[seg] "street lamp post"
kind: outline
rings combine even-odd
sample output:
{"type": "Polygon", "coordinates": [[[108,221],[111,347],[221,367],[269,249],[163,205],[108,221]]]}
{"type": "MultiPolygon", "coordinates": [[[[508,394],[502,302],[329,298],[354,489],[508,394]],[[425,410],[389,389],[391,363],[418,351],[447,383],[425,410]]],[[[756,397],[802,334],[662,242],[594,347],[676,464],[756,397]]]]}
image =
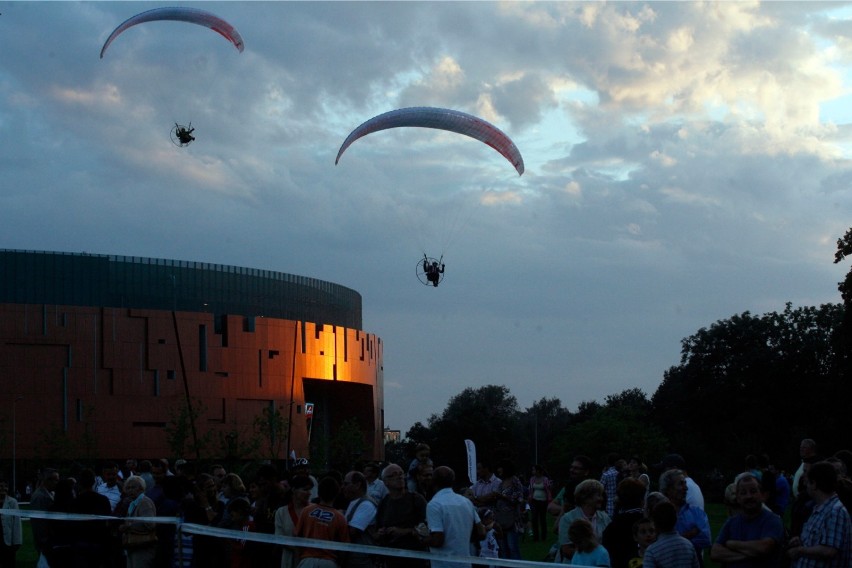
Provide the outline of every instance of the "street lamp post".
{"type": "Polygon", "coordinates": [[[12,483],[12,494],[13,498],[17,498],[16,469],[16,407],[18,402],[23,399],[23,396],[19,396],[14,399],[12,409],[12,483]]]}

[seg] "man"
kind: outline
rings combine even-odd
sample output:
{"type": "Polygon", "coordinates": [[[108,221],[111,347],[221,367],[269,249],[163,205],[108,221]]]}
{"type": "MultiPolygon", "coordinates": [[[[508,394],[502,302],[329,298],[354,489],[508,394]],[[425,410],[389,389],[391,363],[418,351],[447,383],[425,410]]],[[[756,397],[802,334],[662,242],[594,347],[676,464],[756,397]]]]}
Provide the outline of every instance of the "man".
{"type": "MultiPolygon", "coordinates": [[[[454,470],[445,466],[441,466],[435,469],[433,479],[437,491],[427,506],[427,522],[430,532],[423,540],[433,554],[447,556],[471,556],[470,543],[472,538],[478,541],[485,537],[485,530],[471,500],[455,493],[452,488],[455,480],[454,470]]],[[[471,563],[460,563],[431,559],[431,568],[471,568],[471,563]]]]}
{"type": "MultiPolygon", "coordinates": [[[[349,502],[345,516],[348,525],[349,537],[350,542],[358,544],[373,545],[371,532],[374,528],[377,510],[376,503],[367,494],[367,482],[365,476],[359,471],[350,471],[345,476],[343,482],[343,489],[344,495],[349,502]]],[[[373,568],[372,560],[368,554],[357,552],[352,552],[347,555],[345,564],[346,568],[373,568]]]]}
{"type": "Polygon", "coordinates": [[[611,522],[603,531],[601,543],[609,552],[612,568],[628,568],[628,563],[636,554],[637,544],[634,538],[633,528],[635,523],[644,517],[645,485],[637,479],[627,478],[619,483],[617,489],[617,496],[619,507],[611,522]]]}
{"type": "Polygon", "coordinates": [[[569,510],[574,507],[574,491],[579,483],[587,479],[591,478],[591,473],[592,463],[591,459],[583,455],[578,455],[574,457],[569,468],[569,476],[564,485],[548,505],[547,509],[549,514],[557,518],[561,516],[565,510],[569,510]]]}
{"type": "Polygon", "coordinates": [[[653,509],[651,515],[657,534],[657,540],[646,549],[642,564],[643,568],[699,568],[699,562],[693,546],[688,540],[680,536],[675,529],[678,517],[677,510],[671,502],[662,502],[653,509]]]}
{"type": "Polygon", "coordinates": [[[502,481],[497,476],[493,474],[490,465],[486,462],[478,462],[476,465],[477,481],[471,486],[473,503],[476,507],[491,506],[496,502],[502,481]]]}
{"type": "Polygon", "coordinates": [[[812,439],[806,438],[801,441],[799,451],[801,461],[800,465],[794,474],[792,485],[792,490],[794,499],[799,496],[800,488],[800,481],[806,469],[806,464],[812,464],[819,461],[816,442],[812,439]]]}
{"type": "Polygon", "coordinates": [[[306,458],[299,458],[294,460],[292,467],[292,476],[306,476],[312,481],[313,485],[311,492],[310,501],[315,502],[318,498],[318,489],[319,485],[318,481],[311,473],[309,460],[306,458]]]}
{"type": "Polygon", "coordinates": [[[660,490],[675,507],[677,513],[676,530],[683,537],[687,539],[693,544],[699,563],[703,566],[703,550],[710,547],[712,543],[708,517],[702,509],[689,504],[687,500],[688,492],[685,472],[678,469],[671,469],[661,475],[659,484],[660,490]]]}
{"type": "Polygon", "coordinates": [[[118,467],[113,463],[104,463],[101,468],[101,474],[97,481],[96,487],[96,491],[107,498],[110,503],[111,510],[114,514],[116,507],[120,502],[122,497],[122,490],[118,483],[118,467]]]}
{"type": "MultiPolygon", "coordinates": [[[[376,532],[378,544],[382,546],[424,552],[428,552],[428,548],[421,543],[415,528],[425,522],[427,502],[421,495],[407,491],[405,473],[401,467],[392,463],[386,467],[382,473],[382,478],[389,493],[379,504],[376,516],[376,532]]],[[[429,561],[388,556],[384,558],[386,568],[419,568],[428,567],[429,561]]]]}
{"type": "Polygon", "coordinates": [[[416,477],[416,481],[414,493],[421,495],[427,502],[434,496],[435,490],[433,482],[433,476],[434,468],[431,463],[423,463],[417,468],[416,477]]]}
{"type": "MultiPolygon", "coordinates": [[[[56,469],[50,468],[44,468],[41,472],[39,485],[33,494],[30,503],[30,510],[49,511],[52,507],[54,499],[53,495],[60,478],[59,473],[56,469]]],[[[32,518],[30,522],[33,534],[34,545],[39,554],[44,556],[49,563],[51,553],[49,539],[50,539],[49,530],[50,532],[49,520],[32,518]]]]}
{"type": "Polygon", "coordinates": [[[601,476],[600,481],[604,487],[606,498],[606,513],[612,518],[615,513],[616,494],[620,472],[625,465],[625,460],[616,453],[610,453],[607,457],[607,463],[608,467],[601,476]]]}
{"type": "Polygon", "coordinates": [[[384,496],[388,494],[388,490],[382,479],[379,478],[380,470],[378,464],[372,462],[365,465],[363,471],[365,477],[367,481],[367,494],[373,499],[376,504],[380,503],[384,496]]]}
{"type": "Polygon", "coordinates": [[[788,555],[793,561],[792,568],[847,568],[852,565],[852,524],[848,513],[840,501],[836,492],[836,487],[838,478],[836,470],[829,462],[816,462],[807,470],[805,486],[814,503],[813,511],[804,526],[800,537],[794,537],[789,544],[788,555]]]}
{"type": "MultiPolygon", "coordinates": [[[[108,549],[110,542],[110,532],[106,521],[77,521],[71,525],[74,535],[74,556],[78,566],[90,566],[95,567],[102,566],[108,557],[108,549]]],[[[111,508],[108,498],[95,491],[95,475],[92,469],[83,469],[80,473],[76,485],[77,495],[72,504],[70,512],[78,514],[99,515],[110,516],[111,508]]]]}
{"type": "MultiPolygon", "coordinates": [[[[331,477],[325,477],[319,483],[318,493],[319,503],[313,503],[303,509],[298,519],[295,536],[306,538],[339,542],[349,542],[349,535],[347,522],[343,514],[332,506],[340,489],[336,480],[331,477]]],[[[339,552],[330,549],[302,548],[298,566],[316,568],[337,568],[339,552]]]]}
{"type": "Polygon", "coordinates": [[[764,506],[766,495],[762,490],[761,483],[753,473],[748,472],[738,475],[735,481],[736,501],[740,512],[726,521],[711,549],[710,558],[715,562],[722,563],[728,568],[780,568],[782,543],[784,536],[783,522],[779,516],[764,506]]]}
{"type": "Polygon", "coordinates": [[[688,474],[686,470],[686,463],[683,457],[678,454],[669,454],[662,459],[661,463],[656,465],[655,468],[664,472],[675,469],[681,470],[684,473],[688,490],[686,499],[690,506],[704,510],[704,499],[702,491],[698,485],[688,474]]]}

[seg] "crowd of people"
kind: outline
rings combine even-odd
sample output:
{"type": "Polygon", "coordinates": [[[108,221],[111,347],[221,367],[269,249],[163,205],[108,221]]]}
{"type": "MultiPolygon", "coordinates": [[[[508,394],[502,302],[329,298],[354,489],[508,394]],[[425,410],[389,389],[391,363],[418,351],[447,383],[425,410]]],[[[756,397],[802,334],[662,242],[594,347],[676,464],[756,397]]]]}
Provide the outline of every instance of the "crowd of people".
{"type": "MultiPolygon", "coordinates": [[[[800,468],[790,477],[776,471],[765,457],[746,456],[743,470],[726,489],[727,520],[716,536],[712,535],[702,492],[680,455],[670,454],[649,469],[640,458],[611,454],[601,468],[585,455],[574,456],[567,478],[557,485],[538,463],[522,476],[510,461],[476,463],[476,481],[468,484],[449,467],[433,464],[428,445],[420,444],[409,464],[368,463],[345,473],[330,471],[316,479],[306,458],[293,461],[285,473],[270,464],[260,465],[248,483],[219,464],[200,472],[194,463],[178,460],[173,471],[167,460],[102,464],[98,471],[86,469],[64,479],[56,469],[44,468],[29,503],[32,510],[115,517],[110,520],[73,520],[57,516],[30,519],[40,568],[246,568],[250,567],[301,568],[446,568],[464,566],[441,557],[475,556],[484,567],[494,558],[520,560],[522,539],[552,543],[548,561],[579,566],[610,566],[616,568],[701,568],[708,559],[732,568],[852,568],[852,525],[847,507],[852,504],[851,451],[821,458],[812,439],[802,441],[800,468]],[[375,554],[327,547],[285,545],[243,537],[248,532],[374,546],[375,554]],[[166,517],[199,526],[240,531],[227,539],[212,533],[178,531],[176,522],[155,522],[152,517],[166,517]],[[395,550],[382,556],[381,547],[395,550]]],[[[22,542],[20,517],[1,513],[19,506],[0,480],[1,518],[0,567],[15,566],[15,552],[22,542]]]]}

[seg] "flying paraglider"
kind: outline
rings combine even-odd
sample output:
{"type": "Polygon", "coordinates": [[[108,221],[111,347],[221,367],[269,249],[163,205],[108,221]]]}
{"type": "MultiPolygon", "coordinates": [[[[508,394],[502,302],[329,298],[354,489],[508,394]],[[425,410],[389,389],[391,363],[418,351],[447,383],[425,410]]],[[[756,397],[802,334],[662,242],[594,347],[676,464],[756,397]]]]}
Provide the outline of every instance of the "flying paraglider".
{"type": "Polygon", "coordinates": [[[390,111],[371,118],[353,130],[344,141],[336,157],[335,164],[337,164],[344,151],[359,138],[378,131],[400,127],[421,127],[445,130],[468,136],[491,146],[512,164],[521,176],[524,171],[524,162],[519,150],[511,139],[498,128],[485,120],[469,114],[455,110],[430,107],[411,107],[390,111]]]}
{"type": "Polygon", "coordinates": [[[436,259],[428,257],[424,254],[423,259],[418,262],[416,269],[417,276],[423,285],[437,287],[443,279],[445,270],[445,266],[443,262],[443,257],[436,259]]]}
{"type": "Polygon", "coordinates": [[[177,123],[175,125],[172,129],[170,135],[171,140],[176,146],[183,147],[187,146],[196,139],[192,134],[196,130],[192,126],[190,121],[189,126],[184,126],[177,123]]]}
{"type": "Polygon", "coordinates": [[[110,35],[105,42],[100,53],[100,58],[104,58],[104,53],[112,42],[123,32],[129,28],[142,23],[166,20],[187,22],[207,27],[219,33],[235,46],[241,53],[244,49],[244,43],[242,38],[235,28],[228,22],[209,12],[197,8],[175,7],[162,7],[143,12],[130,18],[118,26],[110,35]]]}

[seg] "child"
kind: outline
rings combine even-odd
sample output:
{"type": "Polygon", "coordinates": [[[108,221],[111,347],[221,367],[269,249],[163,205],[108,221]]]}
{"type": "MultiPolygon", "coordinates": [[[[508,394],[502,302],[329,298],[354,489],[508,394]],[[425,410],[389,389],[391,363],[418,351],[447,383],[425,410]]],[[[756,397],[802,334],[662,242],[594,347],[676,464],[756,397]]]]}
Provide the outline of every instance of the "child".
{"type": "MultiPolygon", "coordinates": [[[[251,506],[246,499],[236,498],[229,502],[227,507],[231,522],[229,529],[247,532],[255,532],[254,522],[250,518],[251,506]]],[[[230,542],[230,568],[252,568],[252,561],[251,554],[252,550],[251,542],[243,539],[239,540],[235,539],[230,542]]]]}
{"type": "Polygon", "coordinates": [[[478,556],[484,558],[499,558],[499,548],[496,531],[498,527],[495,523],[493,512],[489,509],[485,507],[480,507],[478,511],[482,524],[485,526],[486,532],[485,538],[478,543],[479,552],[478,556]]]}
{"type": "Polygon", "coordinates": [[[590,522],[584,519],[577,519],[570,524],[568,531],[569,537],[575,548],[575,552],[569,563],[576,566],[611,567],[610,558],[607,550],[597,542],[593,528],[590,522]]]}
{"type": "Polygon", "coordinates": [[[636,555],[628,561],[628,568],[642,568],[644,556],[647,549],[656,539],[656,532],[651,519],[645,517],[636,521],[633,526],[633,536],[634,540],[637,544],[637,551],[636,555]]]}

